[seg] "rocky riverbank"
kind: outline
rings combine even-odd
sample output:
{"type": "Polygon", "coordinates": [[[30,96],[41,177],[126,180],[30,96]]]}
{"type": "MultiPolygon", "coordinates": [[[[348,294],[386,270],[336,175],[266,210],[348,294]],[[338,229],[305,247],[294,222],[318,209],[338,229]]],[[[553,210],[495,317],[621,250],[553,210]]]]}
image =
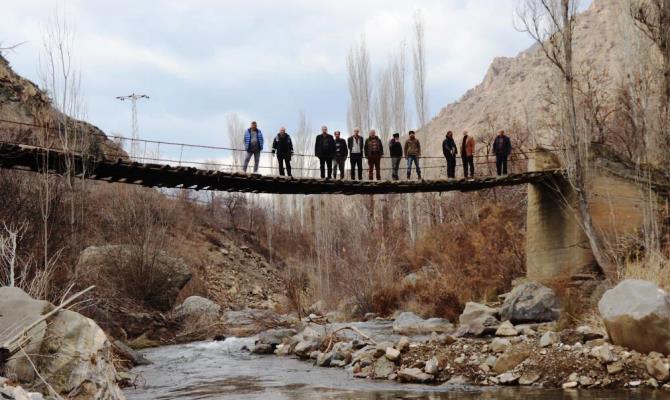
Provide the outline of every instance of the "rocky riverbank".
{"type": "MultiPolygon", "coordinates": [[[[467,304],[458,325],[437,319],[424,320],[410,313],[402,313],[394,320],[393,329],[396,335],[377,340],[357,324],[320,324],[305,320],[297,329],[277,329],[264,332],[259,337],[252,352],[296,357],[313,362],[316,366],[345,368],[355,378],[434,384],[509,385],[536,386],[550,388],[631,388],[644,387],[670,389],[670,359],[660,352],[640,351],[613,343],[607,333],[590,326],[559,330],[556,321],[560,314],[558,301],[551,290],[538,284],[526,284],[514,289],[498,309],[475,303],[467,304]]],[[[643,297],[658,295],[660,290],[637,294],[636,299],[630,296],[624,301],[617,296],[640,283],[622,283],[603,297],[601,309],[608,298],[638,309],[651,310],[653,302],[643,297]]],[[[638,337],[653,333],[654,329],[638,330],[638,337]]],[[[626,321],[637,329],[643,328],[633,323],[635,316],[629,316],[626,321]]],[[[613,326],[617,322],[610,319],[608,327],[613,326]]],[[[660,316],[654,322],[658,328],[660,316]]],[[[313,315],[310,320],[319,320],[313,315]]]]}

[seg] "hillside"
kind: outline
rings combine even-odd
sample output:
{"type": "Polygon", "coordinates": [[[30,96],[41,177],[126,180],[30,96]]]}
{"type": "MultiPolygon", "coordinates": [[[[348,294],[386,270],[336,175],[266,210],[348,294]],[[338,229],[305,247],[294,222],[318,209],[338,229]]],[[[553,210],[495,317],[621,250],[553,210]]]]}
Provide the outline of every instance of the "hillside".
{"type": "MultiPolygon", "coordinates": [[[[551,134],[542,130],[541,109],[545,107],[548,83],[552,79],[553,69],[539,46],[535,45],[514,57],[499,57],[494,59],[481,83],[464,94],[460,100],[445,107],[422,130],[431,142],[440,143],[448,129],[454,131],[457,141],[465,129],[479,138],[492,136],[500,129],[510,130],[514,139],[515,125],[534,132],[537,144],[550,144],[553,138],[551,134]]],[[[591,6],[584,12],[578,16],[574,37],[575,60],[578,70],[583,72],[590,68],[596,74],[602,75],[606,70],[610,79],[608,84],[613,85],[620,82],[624,68],[625,45],[622,14],[624,9],[621,0],[594,0],[591,6]]],[[[440,147],[433,144],[430,148],[437,152],[440,147]]]]}
{"type": "MultiPolygon", "coordinates": [[[[115,143],[109,140],[102,130],[87,122],[73,119],[62,114],[52,107],[52,103],[47,94],[34,83],[20,76],[13,71],[8,60],[0,54],[0,139],[15,142],[32,144],[44,139],[44,130],[33,125],[56,127],[56,121],[69,124],[71,130],[83,133],[82,137],[86,138],[86,147],[95,144],[106,155],[113,158],[126,156],[125,152],[115,143]],[[25,125],[11,123],[6,121],[22,123],[25,125]]],[[[53,130],[47,130],[50,146],[59,147],[58,134],[53,130]]]]}

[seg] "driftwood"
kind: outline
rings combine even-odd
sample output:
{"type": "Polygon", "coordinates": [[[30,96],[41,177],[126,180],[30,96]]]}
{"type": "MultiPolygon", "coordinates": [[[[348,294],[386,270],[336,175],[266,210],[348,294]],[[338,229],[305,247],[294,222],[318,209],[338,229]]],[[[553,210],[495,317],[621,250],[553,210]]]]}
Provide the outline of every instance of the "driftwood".
{"type": "Polygon", "coordinates": [[[332,347],[334,339],[336,333],[345,330],[350,330],[357,334],[363,338],[367,341],[375,345],[377,344],[376,341],[361,331],[359,329],[352,326],[344,326],[330,333],[330,338],[329,343],[325,351],[326,353],[330,351],[332,347]]]}

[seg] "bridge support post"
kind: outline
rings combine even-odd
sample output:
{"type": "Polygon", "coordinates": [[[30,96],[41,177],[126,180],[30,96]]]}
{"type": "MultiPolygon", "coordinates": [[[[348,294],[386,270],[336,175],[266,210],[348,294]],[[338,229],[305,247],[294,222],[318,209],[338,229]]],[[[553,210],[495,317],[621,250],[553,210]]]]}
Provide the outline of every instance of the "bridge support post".
{"type": "MultiPolygon", "coordinates": [[[[568,181],[560,176],[550,182],[528,184],[527,226],[526,237],[526,257],[527,277],[534,281],[545,281],[560,277],[568,277],[578,272],[584,267],[593,263],[593,256],[590,250],[588,241],[571,207],[575,202],[575,193],[568,181]]],[[[561,162],[556,154],[548,151],[537,151],[529,163],[529,171],[540,171],[561,168],[561,162]]]]}

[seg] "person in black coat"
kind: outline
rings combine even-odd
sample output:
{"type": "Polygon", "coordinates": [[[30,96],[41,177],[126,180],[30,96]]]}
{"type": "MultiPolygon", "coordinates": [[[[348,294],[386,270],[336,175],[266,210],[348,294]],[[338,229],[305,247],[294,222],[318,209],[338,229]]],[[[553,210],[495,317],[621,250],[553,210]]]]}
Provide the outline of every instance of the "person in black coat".
{"type": "Polygon", "coordinates": [[[335,166],[334,171],[333,178],[337,179],[337,172],[339,168],[340,174],[340,179],[344,179],[345,162],[347,158],[348,154],[347,140],[341,138],[340,136],[341,134],[339,130],[334,132],[335,137],[334,141],[335,149],[335,166]]]}
{"type": "Polygon", "coordinates": [[[315,155],[320,159],[320,168],[321,178],[331,179],[332,175],[332,162],[335,155],[335,142],[333,136],[328,133],[328,129],[326,126],[322,126],[322,133],[316,137],[315,146],[315,155]],[[326,167],[327,169],[327,176],[326,173],[326,167]]]}
{"type": "Polygon", "coordinates": [[[284,163],[285,164],[287,175],[291,178],[291,158],[293,154],[293,146],[291,138],[286,132],[286,128],[281,127],[273,142],[272,149],[272,153],[276,155],[278,161],[280,177],[285,175],[284,163]]]}
{"type": "Polygon", "coordinates": [[[456,158],[458,153],[456,144],[453,138],[453,131],[448,131],[445,139],[442,144],[442,148],[444,156],[447,162],[447,175],[449,179],[455,178],[456,158]]]}
{"type": "Polygon", "coordinates": [[[389,153],[391,158],[392,166],[392,180],[399,180],[399,166],[401,161],[403,157],[403,147],[399,139],[399,133],[394,133],[392,138],[389,142],[389,153]]]}
{"type": "Polygon", "coordinates": [[[504,130],[501,130],[498,135],[495,139],[493,143],[492,150],[496,157],[496,163],[497,175],[500,176],[507,175],[507,168],[508,158],[512,151],[512,147],[510,137],[506,136],[504,130]]]}

